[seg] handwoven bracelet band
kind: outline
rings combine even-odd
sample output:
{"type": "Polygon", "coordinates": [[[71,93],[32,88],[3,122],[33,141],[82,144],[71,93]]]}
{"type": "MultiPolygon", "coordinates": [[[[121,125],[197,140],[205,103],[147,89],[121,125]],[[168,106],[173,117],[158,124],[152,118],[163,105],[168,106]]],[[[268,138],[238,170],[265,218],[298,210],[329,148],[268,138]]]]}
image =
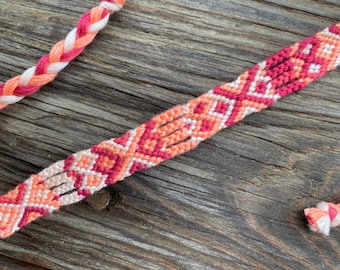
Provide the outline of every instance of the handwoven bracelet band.
{"type": "MultiPolygon", "coordinates": [[[[292,46],[283,49],[271,57],[260,63],[238,77],[235,81],[221,85],[183,105],[179,105],[154,117],[149,121],[126,133],[121,137],[104,141],[87,150],[81,151],[71,155],[63,161],[59,161],[18,185],[15,189],[0,197],[0,237],[7,237],[37,218],[53,212],[62,206],[75,203],[106,186],[121,180],[137,171],[155,166],[161,162],[193,149],[202,141],[207,139],[222,129],[241,121],[244,117],[254,112],[258,112],[274,103],[281,97],[300,90],[330,70],[335,69],[340,62],[340,23],[327,28],[323,31],[292,46]]],[[[327,234],[330,227],[339,225],[340,215],[340,206],[323,203],[316,212],[312,209],[305,210],[313,230],[327,234]]]]}
{"type": "Polygon", "coordinates": [[[15,77],[0,85],[0,110],[10,104],[16,103],[25,97],[34,93],[40,89],[44,85],[54,80],[59,71],[63,70],[69,63],[72,60],[82,53],[85,48],[95,37],[99,31],[105,27],[109,19],[110,14],[115,12],[122,8],[122,7],[126,0],[102,0],[99,6],[96,7],[82,16],[78,22],[77,27],[70,31],[65,40],[63,40],[54,45],[49,54],[47,54],[41,57],[36,66],[29,68],[21,75],[15,77]]]}

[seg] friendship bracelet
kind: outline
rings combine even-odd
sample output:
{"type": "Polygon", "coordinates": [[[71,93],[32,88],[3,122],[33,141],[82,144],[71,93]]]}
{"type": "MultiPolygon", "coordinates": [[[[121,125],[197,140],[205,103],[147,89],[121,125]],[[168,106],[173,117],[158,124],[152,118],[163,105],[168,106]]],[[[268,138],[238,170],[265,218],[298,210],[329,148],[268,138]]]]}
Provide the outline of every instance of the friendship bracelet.
{"type": "Polygon", "coordinates": [[[15,77],[0,85],[0,110],[10,104],[16,103],[25,97],[34,93],[40,89],[44,85],[54,80],[58,73],[62,70],[75,58],[82,53],[85,48],[95,37],[99,31],[105,27],[111,14],[121,9],[125,2],[125,0],[102,0],[99,6],[95,7],[90,11],[83,15],[78,22],[77,27],[70,31],[65,40],[63,40],[54,45],[49,54],[47,54],[41,57],[36,66],[29,68],[21,75],[15,77]]]}
{"type": "MultiPolygon", "coordinates": [[[[201,142],[209,138],[221,130],[240,121],[249,114],[260,111],[273,104],[280,98],[300,90],[329,71],[334,69],[340,64],[340,22],[292,46],[283,49],[239,76],[235,81],[218,86],[183,105],[176,106],[154,117],[149,121],[127,132],[120,137],[101,142],[89,149],[72,154],[64,160],[56,162],[39,173],[32,176],[5,195],[0,196],[0,237],[7,237],[36,219],[57,210],[62,206],[76,203],[106,186],[120,181],[138,171],[155,166],[164,161],[193,149],[201,142]]],[[[339,205],[321,202],[316,208],[305,209],[305,213],[312,230],[325,234],[329,234],[329,229],[340,224],[340,209],[339,205]]],[[[102,1],[101,6],[113,5],[110,10],[117,10],[125,1],[102,1]]],[[[42,73],[36,67],[34,72],[30,70],[23,78],[42,73]]],[[[96,13],[101,19],[105,11],[96,13]]],[[[47,67],[46,58],[41,66],[47,67]]]]}

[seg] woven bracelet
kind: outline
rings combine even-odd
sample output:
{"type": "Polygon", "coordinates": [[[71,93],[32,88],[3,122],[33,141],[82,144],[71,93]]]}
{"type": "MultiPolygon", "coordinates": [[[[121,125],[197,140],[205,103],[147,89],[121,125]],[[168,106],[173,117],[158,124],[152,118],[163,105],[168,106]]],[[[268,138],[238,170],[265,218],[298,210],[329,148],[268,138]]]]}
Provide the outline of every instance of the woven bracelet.
{"type": "MultiPolygon", "coordinates": [[[[275,103],[280,98],[300,90],[329,71],[335,69],[340,62],[340,22],[315,35],[282,50],[258,64],[238,77],[235,81],[217,86],[208,92],[190,101],[186,104],[176,106],[154,117],[149,121],[127,132],[120,137],[101,142],[90,149],[78,152],[32,176],[5,195],[0,196],[0,237],[7,237],[36,219],[57,210],[62,206],[72,204],[81,200],[106,186],[120,181],[138,171],[155,166],[161,162],[193,149],[201,142],[209,138],[221,130],[240,121],[249,114],[260,111],[275,103]]],[[[317,209],[306,209],[305,213],[312,230],[325,234],[329,233],[330,228],[340,224],[340,205],[323,202],[317,205],[317,209]]],[[[29,82],[28,77],[40,76],[39,68],[33,68],[20,78],[13,81],[29,82]]],[[[125,1],[102,1],[101,6],[112,5],[116,11],[125,1]]],[[[16,97],[16,93],[26,89],[36,90],[34,85],[27,84],[27,88],[19,83],[15,91],[10,93],[16,97]]],[[[2,85],[2,93],[5,98],[0,101],[4,103],[9,100],[7,104],[17,100],[10,95],[6,96],[7,88],[2,85]]],[[[46,58],[44,62],[46,71],[46,58]]],[[[105,15],[97,15],[101,18],[105,15]]]]}

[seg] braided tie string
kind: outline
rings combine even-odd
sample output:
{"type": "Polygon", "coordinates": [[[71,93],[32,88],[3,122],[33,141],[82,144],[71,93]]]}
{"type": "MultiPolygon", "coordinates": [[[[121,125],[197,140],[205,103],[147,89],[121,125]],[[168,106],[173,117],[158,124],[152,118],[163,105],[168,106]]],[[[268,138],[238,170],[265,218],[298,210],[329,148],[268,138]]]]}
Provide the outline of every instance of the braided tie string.
{"type": "MultiPolygon", "coordinates": [[[[201,142],[209,138],[221,130],[242,120],[245,116],[268,107],[280,98],[289,94],[300,90],[310,83],[336,67],[340,62],[340,22],[325,30],[294,45],[283,49],[239,76],[235,81],[218,86],[183,105],[176,106],[154,117],[149,121],[126,133],[120,137],[104,141],[87,150],[81,151],[71,155],[64,160],[57,162],[20,184],[16,188],[4,195],[0,196],[0,237],[7,237],[37,218],[53,212],[62,206],[75,203],[106,186],[121,180],[140,170],[152,167],[164,161],[193,149],[201,142]]],[[[327,207],[332,225],[337,224],[339,209],[331,205],[327,207]],[[334,217],[335,209],[338,213],[334,217]]]]}
{"type": "Polygon", "coordinates": [[[125,2],[125,0],[102,0],[99,5],[83,15],[79,20],[76,28],[70,31],[66,38],[54,45],[49,54],[42,56],[36,65],[28,69],[22,74],[10,79],[3,84],[0,84],[0,110],[10,104],[16,103],[25,97],[34,93],[40,89],[44,85],[54,80],[58,73],[62,70],[75,58],[82,53],[85,48],[95,37],[97,33],[105,27],[111,14],[121,9],[125,2]]]}
{"type": "Polygon", "coordinates": [[[340,226],[340,204],[336,204],[323,202],[319,202],[315,208],[307,208],[303,211],[308,221],[310,229],[315,232],[317,232],[327,236],[329,233],[332,227],[340,226]]]}

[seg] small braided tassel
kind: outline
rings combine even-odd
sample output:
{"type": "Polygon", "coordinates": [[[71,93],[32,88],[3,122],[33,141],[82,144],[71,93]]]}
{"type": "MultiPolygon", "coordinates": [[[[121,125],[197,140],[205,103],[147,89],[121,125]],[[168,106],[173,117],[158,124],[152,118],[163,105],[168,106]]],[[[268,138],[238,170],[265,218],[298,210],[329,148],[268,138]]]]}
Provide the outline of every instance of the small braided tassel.
{"type": "Polygon", "coordinates": [[[70,31],[65,40],[60,41],[51,49],[50,53],[41,57],[36,66],[29,68],[21,75],[15,77],[0,85],[0,110],[10,104],[16,103],[25,97],[34,93],[40,89],[44,85],[54,80],[58,73],[66,67],[69,63],[72,60],[82,53],[85,48],[95,37],[99,31],[105,27],[111,14],[121,9],[125,2],[125,0],[103,0],[99,5],[83,15],[78,22],[77,27],[70,31]]]}
{"type": "Polygon", "coordinates": [[[309,224],[310,229],[315,232],[328,236],[331,228],[334,227],[340,226],[340,204],[336,204],[324,202],[321,202],[316,205],[316,208],[308,208],[303,211],[305,215],[309,224]]]}

